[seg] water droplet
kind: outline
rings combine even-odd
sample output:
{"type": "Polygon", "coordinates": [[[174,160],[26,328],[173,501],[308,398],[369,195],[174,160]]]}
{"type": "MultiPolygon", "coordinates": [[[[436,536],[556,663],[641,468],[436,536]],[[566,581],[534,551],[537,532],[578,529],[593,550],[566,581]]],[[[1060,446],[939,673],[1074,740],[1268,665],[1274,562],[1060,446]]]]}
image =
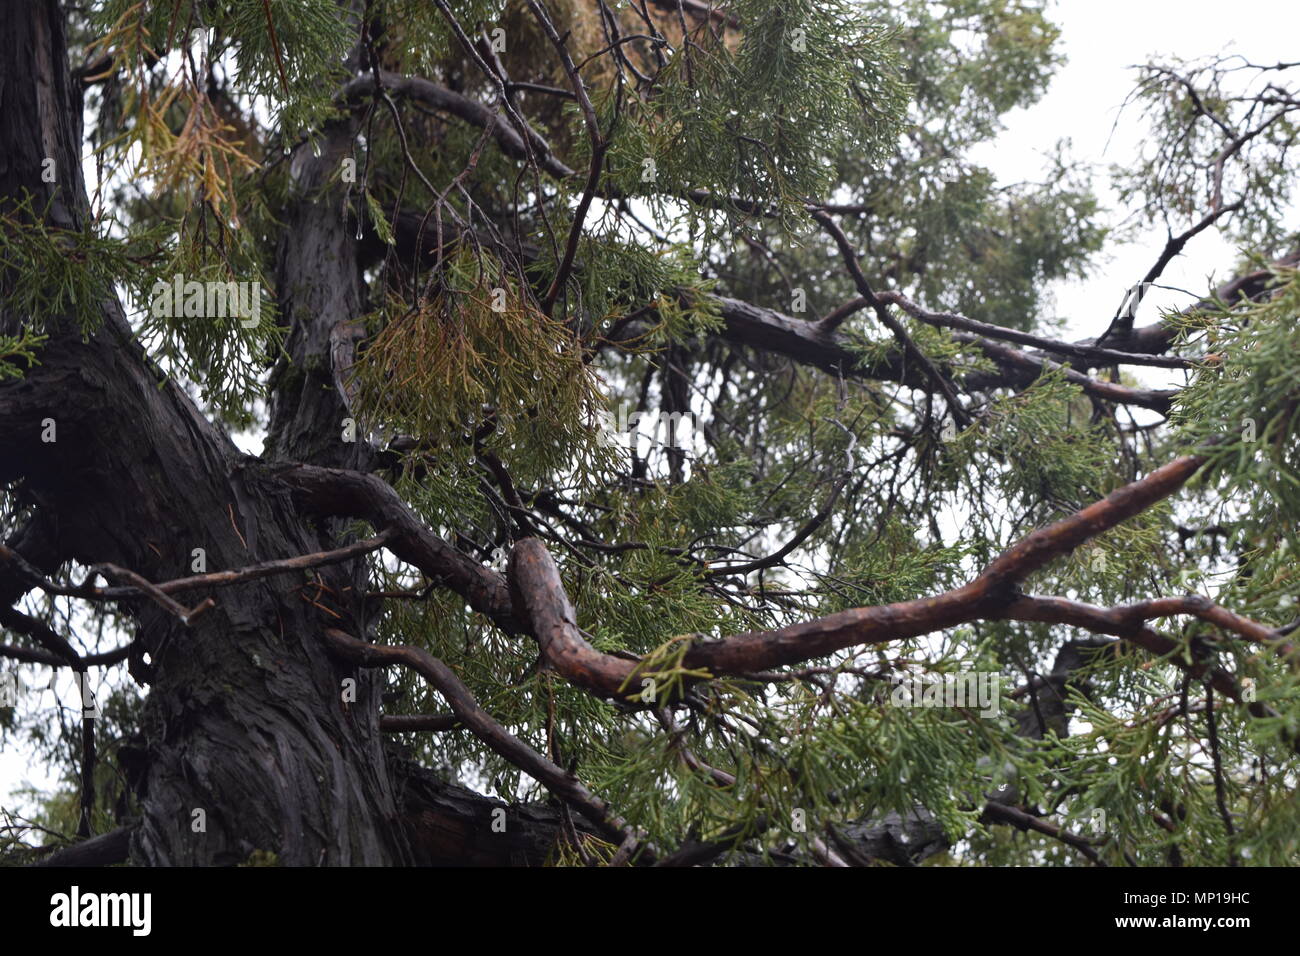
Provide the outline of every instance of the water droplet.
{"type": "Polygon", "coordinates": [[[283,152],[287,157],[291,152],[291,147],[286,143],[283,148],[283,152]]]}
{"type": "Polygon", "coordinates": [[[318,140],[317,142],[313,142],[313,155],[317,157],[321,156],[321,148],[318,140]]]}

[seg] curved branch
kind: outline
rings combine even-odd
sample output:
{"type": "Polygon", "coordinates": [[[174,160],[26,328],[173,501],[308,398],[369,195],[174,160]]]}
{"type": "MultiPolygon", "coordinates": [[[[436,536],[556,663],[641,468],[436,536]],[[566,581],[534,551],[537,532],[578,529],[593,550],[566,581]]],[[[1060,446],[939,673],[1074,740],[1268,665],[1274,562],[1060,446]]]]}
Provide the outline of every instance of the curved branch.
{"type": "MultiPolygon", "coordinates": [[[[1278,632],[1195,597],[1162,598],[1109,610],[1056,598],[1020,595],[1018,587],[1030,574],[1172,494],[1192,477],[1206,460],[1201,455],[1182,456],[1069,516],[1030,533],[1008,548],[968,584],[936,595],[887,605],[858,608],[768,631],[744,633],[718,640],[693,642],[680,661],[680,668],[713,676],[746,675],[807,661],[850,647],[896,641],[979,620],[1021,620],[1066,624],[1120,637],[1156,655],[1171,655],[1180,644],[1143,624],[1149,618],[1190,613],[1289,655],[1291,647],[1278,632]]],[[[468,599],[470,604],[513,632],[532,633],[546,664],[572,683],[602,697],[628,699],[641,689],[634,679],[650,672],[648,661],[598,652],[582,635],[558,570],[544,544],[534,536],[521,539],[511,552],[508,582],[423,528],[393,490],[376,476],[295,464],[278,470],[281,478],[302,491],[305,504],[329,514],[359,515],[394,529],[393,552],[468,599]]],[[[1213,669],[1207,677],[1223,695],[1240,702],[1241,695],[1229,674],[1213,669]]],[[[1207,672],[1205,662],[1173,661],[1197,675],[1207,672]]]]}
{"type": "MultiPolygon", "coordinates": [[[[530,129],[528,144],[507,116],[478,102],[423,78],[379,71],[379,78],[383,90],[394,95],[413,99],[432,109],[448,113],[472,125],[487,130],[503,153],[517,160],[535,159],[544,171],[562,180],[579,175],[556,156],[541,135],[530,129]],[[530,158],[530,144],[533,154],[530,158]]],[[[373,72],[353,78],[345,85],[335,99],[342,104],[359,105],[375,94],[378,89],[373,72]]]]}
{"type": "MultiPolygon", "coordinates": [[[[881,606],[858,608],[773,630],[747,633],[693,644],[683,657],[680,667],[716,676],[750,674],[823,656],[852,646],[901,640],[981,619],[1051,620],[1121,637],[1157,654],[1168,654],[1179,645],[1142,624],[1131,609],[1109,612],[1057,599],[1023,597],[1016,586],[1033,572],[1099,534],[1136,515],[1181,487],[1205,461],[1200,455],[1179,458],[1072,515],[1028,535],[1007,549],[970,583],[935,596],[881,606]]],[[[541,541],[528,537],[517,543],[511,555],[510,578],[516,605],[526,614],[546,663],[571,682],[606,697],[625,697],[635,676],[646,673],[647,662],[600,653],[582,637],[555,564],[541,541]]],[[[1198,611],[1185,599],[1148,603],[1145,612],[1154,617],[1170,613],[1213,613],[1221,624],[1229,612],[1198,611]]],[[[1217,690],[1239,702],[1240,694],[1229,676],[1215,670],[1210,677],[1217,690]]],[[[1273,631],[1237,618],[1235,626],[1274,637],[1273,631]]]]}
{"type": "Polygon", "coordinates": [[[603,836],[619,845],[631,837],[638,844],[641,862],[654,862],[654,848],[634,836],[625,822],[600,798],[591,792],[576,778],[511,734],[480,706],[467,687],[444,663],[420,648],[405,645],[393,646],[368,644],[336,629],[327,628],[323,634],[335,655],[363,667],[399,664],[418,672],[446,698],[460,722],[492,750],[542,783],[555,795],[568,803],[596,826],[603,836]]]}
{"type": "Polygon", "coordinates": [[[272,469],[274,476],[297,491],[300,503],[309,510],[324,515],[366,518],[377,529],[390,529],[395,536],[388,546],[393,554],[423,571],[431,580],[449,588],[464,597],[473,609],[486,615],[507,632],[514,633],[524,629],[513,610],[507,584],[503,576],[481,565],[424,527],[391,486],[378,477],[353,471],[300,464],[291,464],[272,469]]]}

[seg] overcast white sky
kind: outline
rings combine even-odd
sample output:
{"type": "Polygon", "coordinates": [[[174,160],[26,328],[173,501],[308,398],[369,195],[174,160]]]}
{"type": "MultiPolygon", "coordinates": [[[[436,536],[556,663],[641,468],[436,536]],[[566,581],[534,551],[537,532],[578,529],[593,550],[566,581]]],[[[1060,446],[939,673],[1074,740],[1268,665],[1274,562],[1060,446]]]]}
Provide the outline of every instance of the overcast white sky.
{"type": "MultiPolygon", "coordinates": [[[[1236,52],[1259,64],[1300,60],[1300,6],[1293,3],[1265,0],[1058,0],[1050,9],[1051,19],[1061,27],[1060,49],[1069,61],[1056,75],[1046,96],[1032,108],[1008,115],[1006,131],[995,144],[972,157],[1008,182],[1041,179],[1045,155],[1062,137],[1071,139],[1070,156],[1099,166],[1098,192],[1118,220],[1123,214],[1103,172],[1112,164],[1125,165],[1135,156],[1146,128],[1135,108],[1119,114],[1119,108],[1136,83],[1132,67],[1154,56],[1176,55],[1189,58],[1236,52]]],[[[1167,236],[1156,230],[1124,248],[1113,249],[1086,280],[1059,284],[1056,313],[1065,318],[1072,338],[1100,335],[1119,306],[1127,288],[1138,282],[1160,254],[1167,236]]],[[[1209,274],[1225,277],[1235,260],[1235,249],[1221,239],[1216,230],[1208,230],[1189,243],[1183,255],[1167,267],[1160,284],[1203,291],[1209,274]]],[[[1139,325],[1154,321],[1162,307],[1186,306],[1189,297],[1154,288],[1143,301],[1137,316],[1139,325]]],[[[1176,233],[1191,224],[1172,224],[1176,233]]]]}
{"type": "MultiPolygon", "coordinates": [[[[971,157],[994,171],[1005,183],[1041,178],[1045,156],[1062,137],[1072,140],[1071,156],[1104,167],[1129,161],[1144,131],[1135,112],[1127,115],[1111,134],[1118,108],[1134,85],[1135,73],[1128,68],[1158,54],[1178,54],[1186,58],[1233,51],[1260,63],[1300,59],[1300,6],[1276,0],[1237,0],[1230,4],[1208,0],[1058,0],[1051,16],[1062,28],[1061,48],[1069,60],[1056,76],[1045,99],[1031,109],[1017,111],[1008,117],[1008,128],[995,145],[971,157]]],[[[1063,283],[1056,290],[1056,313],[1066,318],[1070,337],[1096,336],[1105,328],[1128,287],[1139,280],[1159,254],[1166,236],[1156,232],[1129,246],[1110,250],[1110,257],[1082,281],[1063,283]]],[[[1209,274],[1223,275],[1235,259],[1234,250],[1210,230],[1195,239],[1182,258],[1169,265],[1161,282],[1201,291],[1209,274]]],[[[53,785],[41,765],[29,765],[27,756],[10,746],[0,752],[0,805],[29,810],[27,802],[4,799],[11,790],[29,783],[45,789],[53,785]]],[[[1188,297],[1153,289],[1138,313],[1139,324],[1154,320],[1160,307],[1187,305],[1188,297]]],[[[1101,176],[1097,187],[1118,220],[1124,215],[1101,176]]]]}

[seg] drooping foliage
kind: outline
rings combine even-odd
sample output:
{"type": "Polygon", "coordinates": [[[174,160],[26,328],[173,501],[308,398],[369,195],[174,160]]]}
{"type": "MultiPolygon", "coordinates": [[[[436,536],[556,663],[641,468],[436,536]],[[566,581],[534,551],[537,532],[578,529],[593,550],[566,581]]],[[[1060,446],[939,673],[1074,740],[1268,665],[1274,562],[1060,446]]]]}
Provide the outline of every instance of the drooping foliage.
{"type": "MultiPolygon", "coordinates": [[[[260,433],[272,369],[293,329],[276,307],[275,270],[303,159],[344,128],[351,144],[315,200],[337,209],[357,258],[319,268],[357,270],[364,292],[359,343],[339,382],[375,467],[421,521],[460,552],[498,571],[519,536],[541,537],[556,561],[581,634],[599,652],[644,658],[656,699],[638,682],[604,699],[540,664],[537,643],[492,621],[438,579],[380,552],[369,557],[376,641],[420,646],[448,665],[508,731],[579,777],[658,847],[722,838],[737,860],[823,859],[847,824],[914,812],[935,822],[952,864],[1077,863],[1085,858],[1057,832],[1000,827],[995,802],[1087,837],[1090,852],[1111,863],[1296,863],[1297,659],[1276,653],[1296,613],[1298,273],[1274,261],[1297,247],[1288,215],[1297,101],[1286,70],[1238,64],[1151,65],[1137,77],[1155,148],[1121,178],[1150,221],[1177,234],[1211,213],[1247,246],[1254,283],[1161,318],[1163,339],[1122,328],[1101,344],[1138,361],[1039,350],[1014,333],[1060,338],[1051,285],[1093,267],[1109,232],[1086,171],[1061,150],[1038,183],[1005,184],[969,159],[1010,110],[1037,101],[1059,63],[1058,32],[1037,0],[739,0],[715,11],[700,3],[508,2],[111,0],[74,19],[88,95],[88,136],[104,178],[86,235],[52,234],[30,207],[0,211],[0,261],[9,308],[34,317],[18,336],[0,336],[0,382],[41,359],[40,314],[84,307],[87,324],[116,285],[134,307],[133,327],[161,370],[193,387],[212,415],[260,433]],[[1200,450],[1208,461],[1193,485],[1032,573],[1021,590],[1106,607],[1192,592],[1276,632],[1264,643],[1198,616],[1151,621],[1173,648],[1162,656],[1113,632],[991,614],[911,639],[859,645],[768,673],[712,675],[685,662],[694,644],[959,588],[1023,534],[1070,515],[1179,455],[1200,450]],[[157,313],[152,290],[176,274],[202,282],[257,282],[265,305],[257,325],[157,313]],[[988,708],[898,706],[898,679],[997,675],[988,708]],[[863,305],[820,325],[865,288],[919,302],[924,316],[863,305]],[[1241,691],[1235,702],[1206,682],[1208,656],[1241,691]],[[806,352],[774,346],[779,322],[810,337],[806,352]],[[983,335],[934,317],[949,313],[998,327],[983,335]],[[833,218],[850,257],[818,217],[833,218]]],[[[545,796],[539,783],[464,727],[402,737],[405,753],[476,789],[514,801],[545,796]]],[[[39,708],[0,711],[7,741],[20,737],[77,778],[76,756],[39,708]]],[[[415,673],[391,669],[384,713],[445,713],[448,704],[415,673]]],[[[140,690],[119,681],[101,724],[101,749],[130,742],[140,690]]],[[[556,863],[611,860],[617,848],[591,835],[556,845],[556,863]]],[[[113,634],[112,617],[85,626],[66,598],[35,598],[28,612],[113,634]]],[[[102,765],[98,812],[106,823],[126,788],[102,765]]],[[[78,809],[52,799],[43,824],[67,830],[78,809]]]]}

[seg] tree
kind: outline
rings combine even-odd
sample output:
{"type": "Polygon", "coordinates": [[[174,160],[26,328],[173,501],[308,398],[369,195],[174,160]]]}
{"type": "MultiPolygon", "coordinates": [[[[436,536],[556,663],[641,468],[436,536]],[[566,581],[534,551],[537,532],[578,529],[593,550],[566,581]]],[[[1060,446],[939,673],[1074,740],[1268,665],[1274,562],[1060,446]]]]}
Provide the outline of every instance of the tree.
{"type": "Polygon", "coordinates": [[[1151,146],[1121,180],[1148,228],[1170,228],[1165,252],[1090,339],[1070,342],[1051,319],[1050,282],[1085,271],[1110,238],[1085,173],[1062,152],[1045,182],[1005,187],[967,158],[1011,108],[1035,101],[1057,65],[1056,32],[1035,0],[822,0],[444,3],[409,0],[109,0],[79,5],[15,4],[0,61],[0,483],[0,655],[9,661],[4,733],[65,766],[69,783],[37,823],[9,819],[7,860],[155,864],[1181,864],[1297,861],[1295,589],[1299,240],[1287,223],[1300,101],[1288,85],[1296,66],[1231,59],[1148,65],[1133,96],[1152,124],[1151,146]],[[1239,240],[1243,259],[1189,307],[1137,324],[1140,299],[1187,243],[1212,226],[1239,240]],[[99,187],[88,194],[81,157],[92,146],[99,187]]]}

